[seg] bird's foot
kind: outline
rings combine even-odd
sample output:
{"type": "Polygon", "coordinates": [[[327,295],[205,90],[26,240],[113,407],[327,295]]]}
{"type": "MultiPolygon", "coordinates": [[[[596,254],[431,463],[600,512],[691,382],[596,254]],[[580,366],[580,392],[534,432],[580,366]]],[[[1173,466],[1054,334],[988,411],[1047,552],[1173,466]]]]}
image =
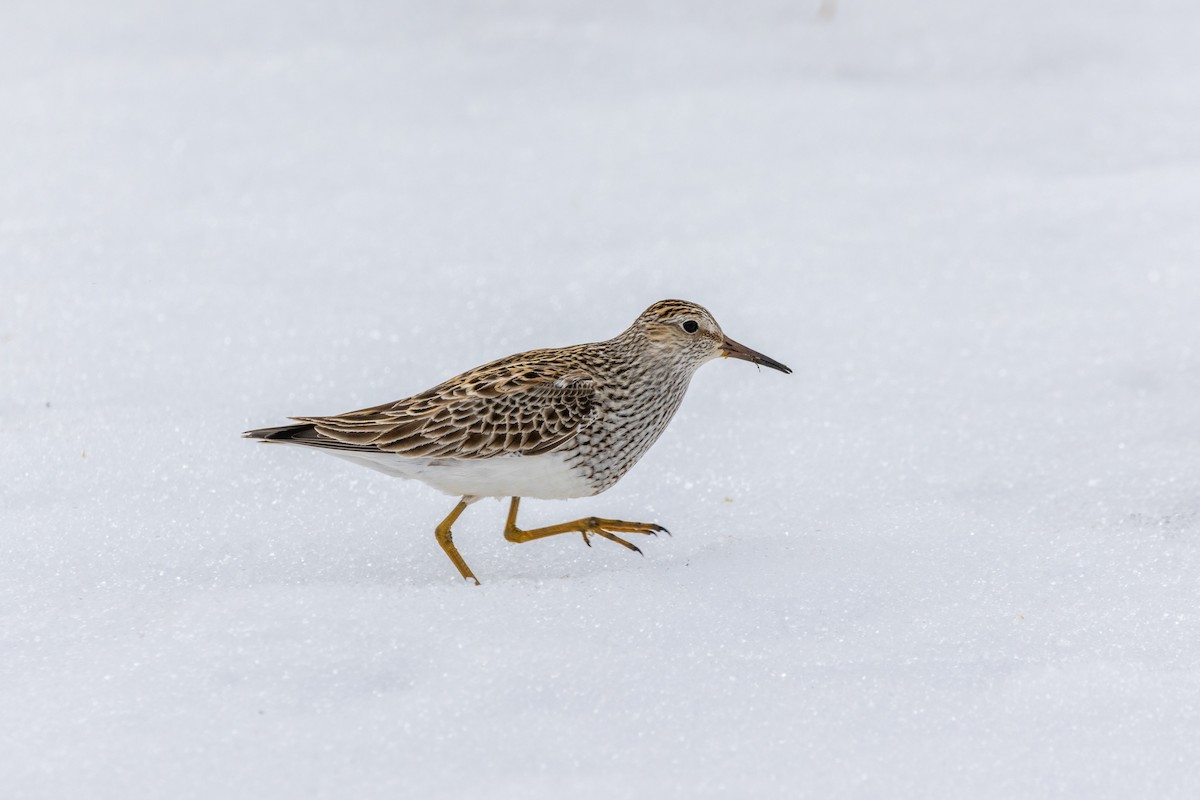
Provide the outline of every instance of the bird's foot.
{"type": "Polygon", "coordinates": [[[590,517],[577,522],[582,526],[580,532],[586,545],[591,546],[590,536],[595,535],[612,541],[640,554],[643,552],[635,545],[616,535],[617,532],[624,533],[636,533],[656,536],[660,532],[665,532],[670,535],[666,528],[657,524],[647,523],[630,522],[590,517]]]}
{"type": "Polygon", "coordinates": [[[635,533],[647,535],[656,535],[660,532],[670,533],[666,528],[656,524],[633,522],[591,517],[570,522],[531,530],[517,529],[511,520],[505,531],[505,536],[510,542],[526,542],[566,532],[579,532],[585,544],[591,547],[591,536],[598,536],[619,544],[635,552],[642,553],[637,546],[615,534],[620,533],[635,533]]]}

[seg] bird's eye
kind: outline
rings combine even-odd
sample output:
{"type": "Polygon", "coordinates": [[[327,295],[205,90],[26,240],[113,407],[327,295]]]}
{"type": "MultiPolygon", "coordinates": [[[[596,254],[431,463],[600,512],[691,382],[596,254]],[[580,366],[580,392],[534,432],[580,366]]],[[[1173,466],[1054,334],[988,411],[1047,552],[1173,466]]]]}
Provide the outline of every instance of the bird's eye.
{"type": "Polygon", "coordinates": [[[697,332],[699,328],[699,324],[694,320],[688,320],[683,323],[682,328],[689,334],[697,332]]]}

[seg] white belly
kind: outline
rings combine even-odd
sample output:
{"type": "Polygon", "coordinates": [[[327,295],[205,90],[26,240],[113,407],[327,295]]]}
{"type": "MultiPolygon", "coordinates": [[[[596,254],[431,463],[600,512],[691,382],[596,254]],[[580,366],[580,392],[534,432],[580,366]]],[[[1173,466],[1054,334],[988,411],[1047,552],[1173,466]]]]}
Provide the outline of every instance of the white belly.
{"type": "Polygon", "coordinates": [[[542,499],[566,499],[593,495],[597,492],[590,483],[581,477],[566,464],[561,454],[551,453],[534,456],[499,457],[487,459],[423,458],[406,458],[393,454],[327,450],[330,454],[394,476],[418,480],[444,493],[456,496],[495,497],[524,497],[542,499]]]}

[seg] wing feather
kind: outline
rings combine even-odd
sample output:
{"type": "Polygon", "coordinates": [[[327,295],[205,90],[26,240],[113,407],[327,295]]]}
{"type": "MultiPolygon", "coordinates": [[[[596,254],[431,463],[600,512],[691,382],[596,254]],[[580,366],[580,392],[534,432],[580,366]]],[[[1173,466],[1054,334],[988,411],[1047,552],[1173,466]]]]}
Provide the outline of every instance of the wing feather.
{"type": "Polygon", "coordinates": [[[592,379],[574,363],[548,364],[536,352],[510,357],[454,378],[425,392],[397,402],[328,417],[295,417],[296,421],[313,425],[319,440],[310,443],[340,449],[391,452],[410,457],[444,457],[482,459],[505,455],[533,455],[549,452],[565,444],[595,418],[596,390],[592,379]]]}

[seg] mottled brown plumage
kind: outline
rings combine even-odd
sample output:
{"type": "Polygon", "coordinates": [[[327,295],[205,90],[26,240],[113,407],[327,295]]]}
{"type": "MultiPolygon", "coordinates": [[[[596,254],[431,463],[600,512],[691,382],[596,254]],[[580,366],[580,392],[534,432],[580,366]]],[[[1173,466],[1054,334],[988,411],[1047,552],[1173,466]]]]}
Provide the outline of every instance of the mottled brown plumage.
{"type": "Polygon", "coordinates": [[[727,338],[707,310],[687,301],[667,300],[651,305],[624,333],[604,342],[525,352],[491,362],[401,401],[333,416],[292,418],[300,424],[246,432],[247,437],[319,448],[390,474],[417,479],[446,492],[463,496],[459,505],[438,529],[438,539],[465,578],[475,579],[452,544],[449,526],[467,505],[484,496],[513,496],[506,537],[517,542],[571,530],[583,533],[585,543],[593,533],[638,550],[612,532],[654,533],[660,526],[605,520],[585,520],[535,531],[522,531],[514,524],[519,497],[566,498],[596,494],[614,485],[657,439],[679,406],[695,369],[718,356],[737,357],[790,373],[788,368],[727,338]]]}

